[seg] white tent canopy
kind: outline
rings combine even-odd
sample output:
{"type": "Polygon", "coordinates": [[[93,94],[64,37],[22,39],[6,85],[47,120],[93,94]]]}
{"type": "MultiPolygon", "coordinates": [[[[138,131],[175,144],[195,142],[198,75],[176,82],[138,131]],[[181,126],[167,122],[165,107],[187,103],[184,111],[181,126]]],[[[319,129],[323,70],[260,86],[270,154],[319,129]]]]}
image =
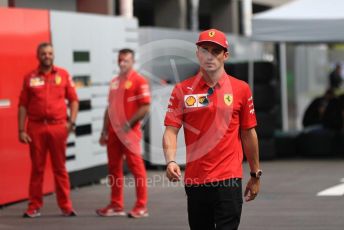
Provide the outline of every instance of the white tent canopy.
{"type": "Polygon", "coordinates": [[[344,0],[297,0],[265,12],[254,15],[252,23],[253,28],[253,32],[252,36],[254,40],[288,42],[337,42],[344,41],[344,0]]]}

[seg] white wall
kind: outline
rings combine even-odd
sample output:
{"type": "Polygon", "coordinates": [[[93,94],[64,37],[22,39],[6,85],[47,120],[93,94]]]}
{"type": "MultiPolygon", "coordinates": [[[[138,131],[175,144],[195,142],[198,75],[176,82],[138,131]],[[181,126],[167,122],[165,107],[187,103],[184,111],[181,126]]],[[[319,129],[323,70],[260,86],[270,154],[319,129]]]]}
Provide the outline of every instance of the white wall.
{"type": "Polygon", "coordinates": [[[104,16],[88,14],[72,13],[53,11],[51,13],[51,28],[52,40],[55,52],[55,61],[56,65],[66,68],[72,76],[79,75],[85,75],[90,76],[91,84],[89,87],[79,88],[77,92],[80,100],[91,100],[92,110],[79,111],[76,126],[92,124],[92,134],[75,137],[70,135],[68,142],[75,142],[75,146],[67,148],[67,156],[75,155],[75,159],[67,161],[67,167],[69,171],[74,171],[105,164],[107,163],[106,149],[98,144],[98,141],[102,127],[104,110],[107,105],[107,99],[109,82],[117,71],[117,58],[118,52],[121,48],[128,47],[137,50],[138,46],[138,34],[137,32],[138,24],[136,19],[126,19],[118,17],[104,16]],[[74,62],[72,54],[76,51],[87,51],[90,55],[90,62],[74,62]]]}

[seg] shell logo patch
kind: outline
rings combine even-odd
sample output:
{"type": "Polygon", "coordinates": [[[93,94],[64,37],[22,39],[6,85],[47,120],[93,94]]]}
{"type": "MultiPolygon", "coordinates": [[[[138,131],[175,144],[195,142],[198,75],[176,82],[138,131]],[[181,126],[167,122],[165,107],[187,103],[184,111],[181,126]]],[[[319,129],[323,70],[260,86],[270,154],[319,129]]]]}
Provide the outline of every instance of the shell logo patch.
{"type": "Polygon", "coordinates": [[[196,103],[196,98],[195,97],[191,95],[192,96],[188,96],[185,101],[185,103],[187,106],[188,107],[194,107],[196,103]]]}
{"type": "Polygon", "coordinates": [[[216,32],[215,34],[215,31],[210,31],[208,34],[210,38],[211,36],[211,38],[215,36],[216,32]]]}
{"type": "Polygon", "coordinates": [[[126,81],[125,84],[125,89],[130,89],[132,85],[132,82],[130,81],[126,81]]]}
{"type": "Polygon", "coordinates": [[[55,83],[56,85],[60,85],[62,81],[62,80],[61,76],[57,75],[55,78],[55,83]]]}
{"type": "Polygon", "coordinates": [[[233,95],[231,94],[224,94],[224,101],[227,106],[230,106],[233,102],[233,95]]]}

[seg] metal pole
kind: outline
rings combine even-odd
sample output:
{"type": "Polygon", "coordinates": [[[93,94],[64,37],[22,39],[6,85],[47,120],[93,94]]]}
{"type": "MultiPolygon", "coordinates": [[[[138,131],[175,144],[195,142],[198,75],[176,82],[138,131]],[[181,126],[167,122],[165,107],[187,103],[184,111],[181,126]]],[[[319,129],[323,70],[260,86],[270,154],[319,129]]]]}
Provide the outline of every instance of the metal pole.
{"type": "Polygon", "coordinates": [[[179,20],[179,29],[187,29],[187,1],[185,0],[179,0],[179,13],[180,11],[179,20]]]}
{"type": "MultiPolygon", "coordinates": [[[[248,83],[251,89],[253,97],[254,97],[254,60],[252,56],[253,55],[249,55],[248,66],[248,83]]],[[[252,45],[251,46],[250,44],[251,48],[250,50],[253,50],[252,45]]]]}
{"type": "Polygon", "coordinates": [[[242,12],[243,30],[245,36],[251,36],[252,34],[252,0],[242,0],[242,12]]]}
{"type": "Polygon", "coordinates": [[[287,81],[287,73],[286,64],[287,66],[286,57],[286,45],[285,43],[281,43],[279,44],[280,56],[280,63],[281,89],[281,98],[282,118],[282,129],[283,131],[287,131],[289,130],[288,113],[288,108],[287,81]]]}
{"type": "MultiPolygon", "coordinates": [[[[249,37],[252,33],[252,27],[251,23],[252,17],[252,0],[242,0],[242,13],[243,29],[244,35],[249,37]]],[[[248,67],[248,82],[251,88],[252,94],[254,93],[254,61],[251,54],[250,56],[249,54],[248,67]]],[[[253,50],[253,48],[251,44],[250,43],[251,49],[249,50],[253,50]]]]}
{"type": "Polygon", "coordinates": [[[191,0],[191,30],[194,31],[198,31],[199,27],[198,17],[199,1],[200,0],[191,0]]]}
{"type": "Polygon", "coordinates": [[[231,32],[235,34],[239,34],[239,15],[238,11],[239,7],[239,3],[238,0],[232,0],[231,3],[231,11],[232,19],[231,32]]]}
{"type": "Polygon", "coordinates": [[[128,18],[133,18],[133,0],[120,0],[120,15],[125,17],[128,18]]]}
{"type": "Polygon", "coordinates": [[[115,15],[115,4],[114,0],[107,0],[108,15],[115,15]]]}

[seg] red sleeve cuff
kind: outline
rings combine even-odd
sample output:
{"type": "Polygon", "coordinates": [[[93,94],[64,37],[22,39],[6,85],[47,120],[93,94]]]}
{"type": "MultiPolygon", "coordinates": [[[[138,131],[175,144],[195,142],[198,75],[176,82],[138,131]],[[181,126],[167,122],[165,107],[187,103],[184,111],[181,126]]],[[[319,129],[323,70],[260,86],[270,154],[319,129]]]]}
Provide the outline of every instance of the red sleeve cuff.
{"type": "Polygon", "coordinates": [[[75,101],[79,101],[78,97],[76,93],[71,93],[73,94],[69,94],[67,98],[69,102],[75,101]]]}
{"type": "Polygon", "coordinates": [[[257,126],[257,124],[255,121],[254,123],[243,125],[240,126],[241,129],[249,129],[253,128],[257,126]]]}
{"type": "Polygon", "coordinates": [[[176,122],[166,121],[164,123],[165,126],[172,126],[177,128],[181,128],[182,124],[176,122]]]}
{"type": "Polygon", "coordinates": [[[150,104],[151,102],[151,101],[150,97],[147,97],[143,98],[138,102],[143,105],[146,104],[150,104]]]}

